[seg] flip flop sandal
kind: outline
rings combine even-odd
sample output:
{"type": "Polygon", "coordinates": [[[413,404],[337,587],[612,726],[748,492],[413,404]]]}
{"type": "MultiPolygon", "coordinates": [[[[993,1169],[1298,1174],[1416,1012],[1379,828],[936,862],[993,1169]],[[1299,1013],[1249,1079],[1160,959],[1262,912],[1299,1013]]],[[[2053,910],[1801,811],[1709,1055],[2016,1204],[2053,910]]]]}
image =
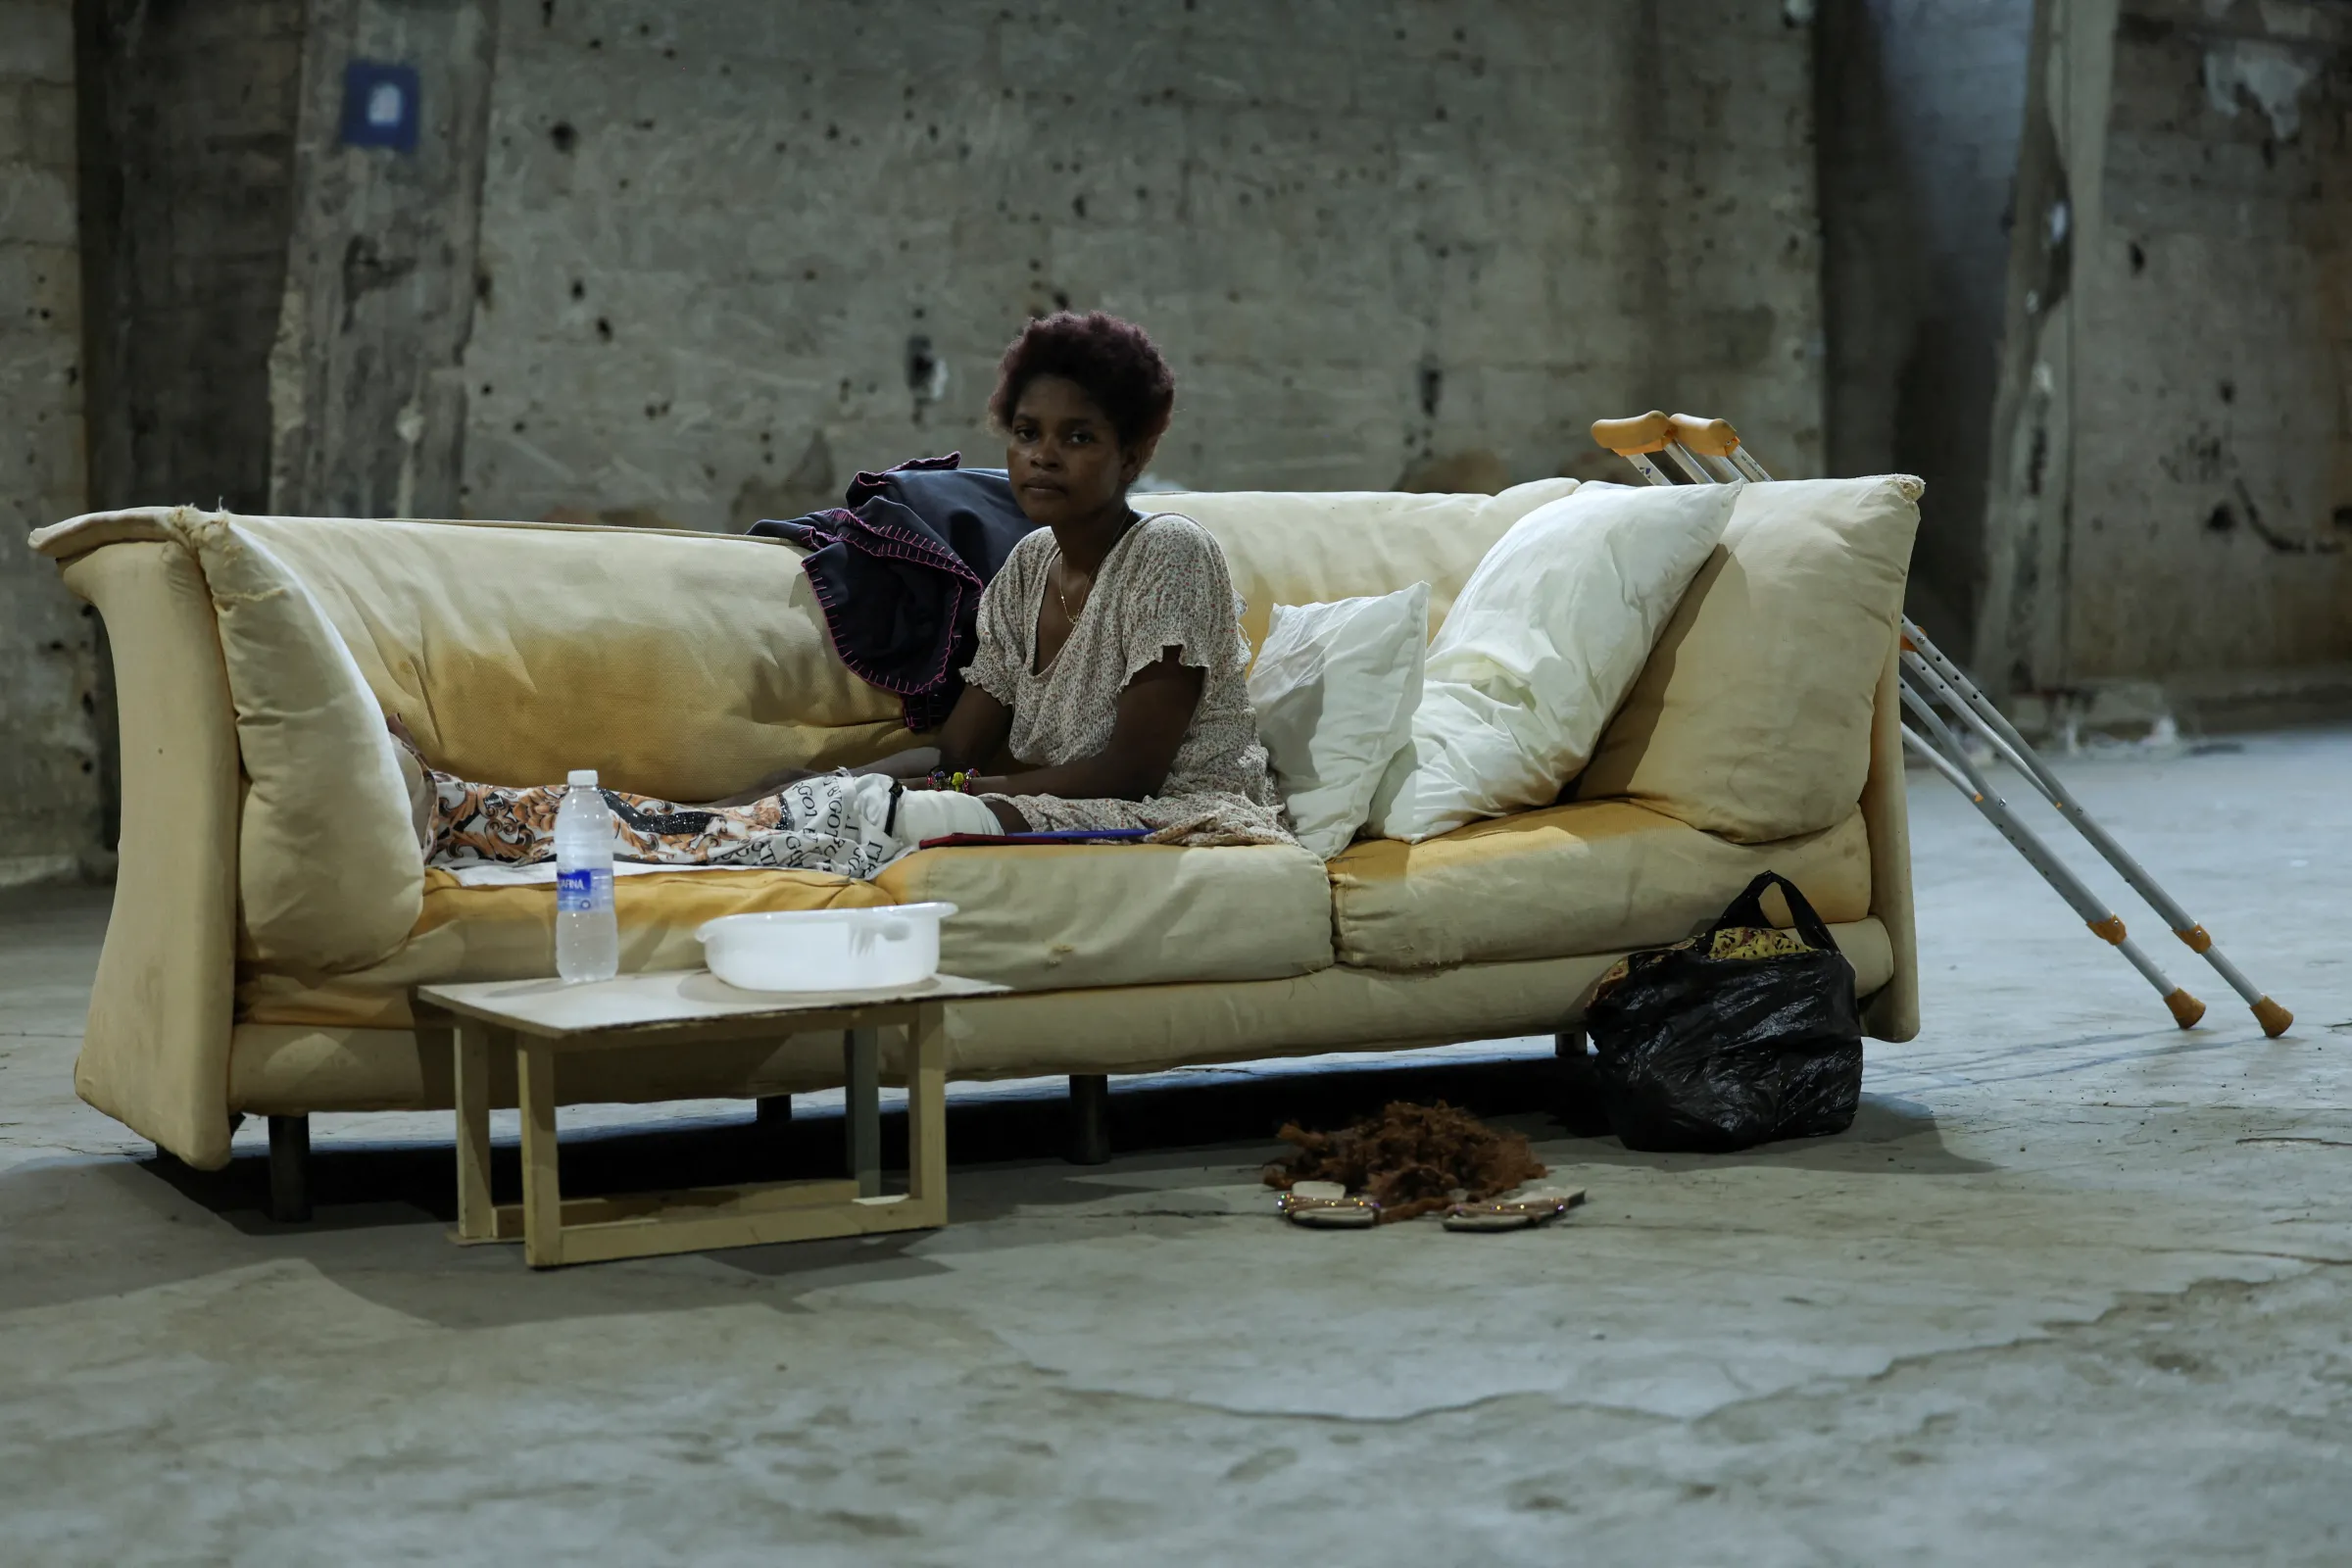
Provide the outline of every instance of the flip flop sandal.
{"type": "Polygon", "coordinates": [[[1277,1212],[1297,1224],[1313,1228],[1366,1229],[1378,1223],[1381,1205],[1368,1198],[1350,1197],[1339,1182],[1300,1182],[1277,1199],[1277,1212]]]}
{"type": "Polygon", "coordinates": [[[1561,1193],[1545,1193],[1513,1200],[1451,1204],[1444,1213],[1442,1223],[1449,1231],[1487,1232],[1524,1229],[1550,1222],[1585,1200],[1586,1190],[1576,1189],[1561,1193]]]}

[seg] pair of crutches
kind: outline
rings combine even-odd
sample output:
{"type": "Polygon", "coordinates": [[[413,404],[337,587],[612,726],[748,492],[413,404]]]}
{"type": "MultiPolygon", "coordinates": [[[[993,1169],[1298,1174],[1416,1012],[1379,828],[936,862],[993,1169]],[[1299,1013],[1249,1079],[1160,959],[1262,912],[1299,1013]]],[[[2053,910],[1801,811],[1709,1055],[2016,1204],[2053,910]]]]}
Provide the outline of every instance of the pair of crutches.
{"type": "MultiPolygon", "coordinates": [[[[2206,1010],[2203,1004],[2174,982],[2127,934],[2124,921],[2021,821],[1971,760],[1945,714],[1957,720],[2012,764],[2165,920],[2176,936],[2206,960],[2246,1001],[2267,1036],[2278,1037],[2291,1025],[2293,1015],[2255,987],[2215,946],[2207,932],[2082,807],[2001,712],[1907,616],[1901,621],[1900,700],[1915,724],[1903,725],[1903,743],[1954,785],[2101,938],[2113,945],[2160,995],[2180,1028],[2194,1027],[2206,1010]]],[[[1652,484],[1678,483],[1654,459],[1661,454],[1696,483],[1767,481],[1771,478],[1725,420],[1654,412],[1635,418],[1598,420],[1592,429],[1597,443],[1627,460],[1652,484]]]]}

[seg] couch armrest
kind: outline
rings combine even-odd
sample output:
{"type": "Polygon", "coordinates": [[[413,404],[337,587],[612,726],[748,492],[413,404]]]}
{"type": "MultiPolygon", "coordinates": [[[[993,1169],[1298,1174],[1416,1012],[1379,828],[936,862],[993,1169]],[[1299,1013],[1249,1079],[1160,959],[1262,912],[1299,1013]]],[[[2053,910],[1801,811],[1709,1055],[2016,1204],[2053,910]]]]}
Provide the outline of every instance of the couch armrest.
{"type": "Polygon", "coordinates": [[[220,1168],[228,1160],[230,1128],[226,1102],[236,940],[239,767],[237,734],[211,598],[195,561],[175,543],[121,541],[80,553],[62,566],[68,588],[100,611],[112,645],[119,714],[122,802],[118,880],[74,1082],[81,1098],[198,1168],[220,1168]]]}
{"type": "Polygon", "coordinates": [[[1890,1042],[1909,1041],[1920,1029],[1917,947],[1908,832],[1906,783],[1898,683],[1900,629],[1891,633],[1888,657],[1879,684],[1873,716],[1871,765],[1860,803],[1870,846],[1873,913],[1885,928],[1892,954],[1893,973],[1887,984],[1874,994],[1864,1010],[1864,1026],[1870,1037],[1890,1042]]]}

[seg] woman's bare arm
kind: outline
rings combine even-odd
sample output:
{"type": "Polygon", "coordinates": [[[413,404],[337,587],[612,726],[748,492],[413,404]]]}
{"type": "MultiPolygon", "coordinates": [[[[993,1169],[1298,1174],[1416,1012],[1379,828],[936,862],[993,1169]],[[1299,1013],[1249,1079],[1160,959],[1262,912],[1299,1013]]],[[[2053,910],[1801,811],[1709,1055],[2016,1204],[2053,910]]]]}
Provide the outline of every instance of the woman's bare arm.
{"type": "Polygon", "coordinates": [[[979,685],[967,683],[953,711],[938,732],[938,744],[930,765],[900,777],[919,776],[937,766],[951,771],[975,769],[1001,753],[1011,731],[1012,710],[979,685]]]}
{"type": "MultiPolygon", "coordinates": [[[[972,793],[1055,796],[1065,799],[1143,799],[1160,789],[1190,727],[1205,683],[1205,670],[1179,662],[1179,650],[1171,646],[1157,662],[1137,672],[1118,699],[1112,735],[1102,752],[1070,763],[971,780],[972,793]]],[[[906,749],[851,771],[882,774],[905,780],[910,788],[925,788],[933,768],[968,769],[999,754],[1009,734],[1012,715],[1008,708],[977,685],[968,685],[938,736],[938,746],[906,749]]],[[[812,774],[807,769],[785,769],[769,776],[750,791],[712,806],[747,805],[812,774]]]]}

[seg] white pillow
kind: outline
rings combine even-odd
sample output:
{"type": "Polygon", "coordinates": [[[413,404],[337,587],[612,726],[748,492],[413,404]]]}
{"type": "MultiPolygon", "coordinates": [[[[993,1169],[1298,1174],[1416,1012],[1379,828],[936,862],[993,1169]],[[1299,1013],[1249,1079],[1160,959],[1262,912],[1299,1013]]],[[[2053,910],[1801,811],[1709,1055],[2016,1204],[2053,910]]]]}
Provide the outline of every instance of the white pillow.
{"type": "Polygon", "coordinates": [[[1523,516],[1484,557],[1427,651],[1425,692],[1412,723],[1410,745],[1396,758],[1376,794],[1369,819],[1376,835],[1417,842],[1475,820],[1549,804],[1590,759],[1603,728],[1644,666],[1653,643],[1696,572],[1720,541],[1741,485],[1641,487],[1590,483],[1523,516]]]}
{"type": "Polygon", "coordinates": [[[1267,635],[1247,682],[1259,732],[1300,843],[1326,860],[1342,851],[1364,823],[1374,793],[1392,760],[1406,743],[1420,699],[1428,629],[1429,583],[1421,582],[1386,596],[1273,608],[1267,635]]]}

